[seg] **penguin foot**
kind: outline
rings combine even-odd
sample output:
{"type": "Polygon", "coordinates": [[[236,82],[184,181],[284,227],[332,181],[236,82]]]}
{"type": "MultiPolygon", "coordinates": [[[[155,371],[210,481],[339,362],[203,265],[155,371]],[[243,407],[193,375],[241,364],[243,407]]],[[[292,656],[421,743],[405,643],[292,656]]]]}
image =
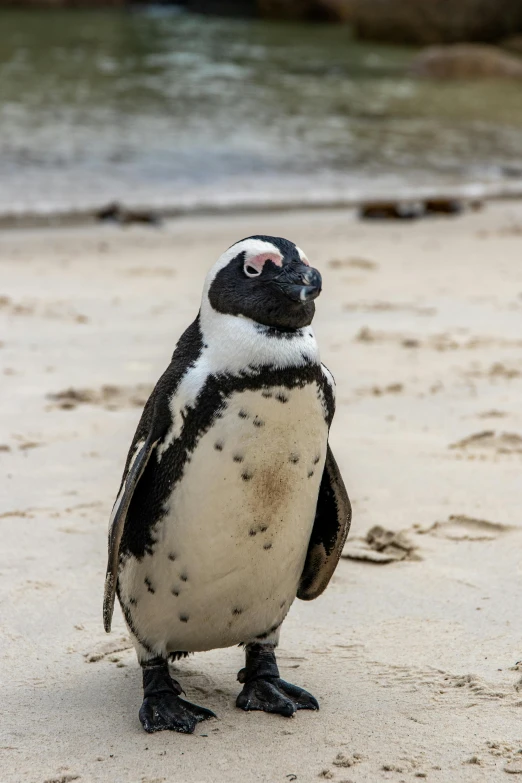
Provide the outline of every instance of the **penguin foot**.
{"type": "Polygon", "coordinates": [[[236,706],[246,711],[255,710],[261,710],[266,712],[275,713],[291,718],[297,710],[305,709],[318,710],[319,705],[315,697],[305,690],[276,677],[268,677],[251,680],[245,684],[236,701],[236,706]]]}
{"type": "Polygon", "coordinates": [[[207,709],[191,703],[181,698],[182,689],[179,683],[170,676],[167,662],[160,659],[155,659],[143,665],[143,676],[144,700],[139,712],[140,721],[144,729],[149,733],[165,730],[170,730],[185,733],[192,733],[198,723],[209,718],[216,718],[216,714],[207,709]]]}
{"type": "Polygon", "coordinates": [[[197,724],[205,719],[218,717],[212,711],[186,701],[173,694],[163,693],[156,696],[152,695],[145,698],[139,712],[139,718],[144,729],[149,733],[165,730],[169,730],[184,733],[193,733],[197,724]]]}
{"type": "Polygon", "coordinates": [[[292,717],[298,709],[319,710],[319,705],[316,699],[309,693],[299,687],[282,680],[279,675],[273,644],[262,644],[255,642],[246,646],[246,665],[238,674],[238,679],[244,686],[236,701],[236,706],[246,711],[257,710],[279,714],[288,717],[292,717]]]}

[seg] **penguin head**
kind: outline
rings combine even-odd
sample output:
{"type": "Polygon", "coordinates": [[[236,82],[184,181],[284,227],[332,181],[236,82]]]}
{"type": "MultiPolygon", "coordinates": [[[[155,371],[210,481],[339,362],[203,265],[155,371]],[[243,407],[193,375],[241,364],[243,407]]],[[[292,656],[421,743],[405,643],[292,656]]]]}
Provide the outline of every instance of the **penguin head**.
{"type": "Polygon", "coordinates": [[[246,317],[260,324],[282,330],[295,330],[311,324],[315,311],[314,299],[321,293],[322,281],[320,273],[310,265],[304,253],[294,244],[286,239],[266,236],[254,236],[238,242],[228,249],[208,273],[204,294],[215,312],[246,317]]]}

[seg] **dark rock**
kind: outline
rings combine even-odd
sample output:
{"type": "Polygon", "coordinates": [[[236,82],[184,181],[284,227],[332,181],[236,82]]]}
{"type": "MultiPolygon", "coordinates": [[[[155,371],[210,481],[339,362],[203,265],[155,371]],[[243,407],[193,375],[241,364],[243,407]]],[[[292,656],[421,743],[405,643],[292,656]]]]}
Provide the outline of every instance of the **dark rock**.
{"type": "Polygon", "coordinates": [[[522,79],[522,60],[493,46],[476,44],[455,44],[457,45],[429,47],[421,52],[413,61],[410,66],[410,73],[415,76],[427,78],[444,79],[514,78],[522,79]]]}
{"type": "Polygon", "coordinates": [[[359,0],[258,0],[257,4],[260,15],[265,18],[274,19],[320,21],[351,22],[354,17],[354,10],[359,0]]]}
{"type": "Polygon", "coordinates": [[[522,0],[357,0],[354,16],[355,33],[359,38],[386,42],[420,44],[451,43],[466,41],[494,42],[506,37],[522,32],[522,0]]]}
{"type": "Polygon", "coordinates": [[[504,49],[514,54],[522,56],[522,34],[518,35],[511,36],[502,40],[499,45],[504,49]]]}
{"type": "Polygon", "coordinates": [[[0,8],[23,8],[44,9],[67,8],[93,8],[116,7],[122,7],[126,5],[126,0],[0,0],[0,8]]]}
{"type": "Polygon", "coordinates": [[[151,210],[136,210],[128,209],[117,202],[114,202],[100,209],[95,216],[99,221],[115,222],[121,225],[126,225],[134,223],[141,223],[151,225],[159,225],[161,221],[160,215],[151,210]]]}
{"type": "Polygon", "coordinates": [[[463,202],[455,199],[440,197],[442,198],[435,198],[426,200],[425,205],[425,210],[427,214],[460,214],[464,208],[463,202]]]}
{"type": "Polygon", "coordinates": [[[419,202],[387,201],[375,201],[371,202],[366,202],[362,204],[359,210],[359,217],[362,219],[386,219],[409,220],[415,219],[421,217],[425,211],[424,205],[419,202]]]}
{"type": "Polygon", "coordinates": [[[238,17],[252,17],[257,15],[257,0],[187,0],[182,3],[190,12],[212,15],[238,17]]]}

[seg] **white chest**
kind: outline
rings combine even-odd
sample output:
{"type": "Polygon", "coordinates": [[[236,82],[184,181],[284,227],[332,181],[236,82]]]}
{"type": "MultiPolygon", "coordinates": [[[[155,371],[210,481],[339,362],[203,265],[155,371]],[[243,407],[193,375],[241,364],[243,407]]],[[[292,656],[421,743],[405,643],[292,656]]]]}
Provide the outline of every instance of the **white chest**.
{"type": "Polygon", "coordinates": [[[159,649],[196,651],[248,641],[282,621],[296,593],[307,550],[325,458],[328,431],[316,383],[292,390],[276,387],[262,391],[246,391],[233,395],[211,428],[202,435],[165,507],[166,514],[157,528],[154,555],[146,555],[141,562],[130,561],[120,579],[126,593],[137,601],[134,613],[136,622],[159,649]]]}

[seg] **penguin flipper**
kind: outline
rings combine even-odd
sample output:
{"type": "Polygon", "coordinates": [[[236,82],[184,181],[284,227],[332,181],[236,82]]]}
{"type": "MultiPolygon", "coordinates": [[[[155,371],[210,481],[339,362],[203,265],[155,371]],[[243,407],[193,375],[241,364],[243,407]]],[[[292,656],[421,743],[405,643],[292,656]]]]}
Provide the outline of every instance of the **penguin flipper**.
{"type": "Polygon", "coordinates": [[[351,523],[351,504],[338,467],[330,447],[328,444],[325,464],[319,492],[315,518],[304,567],[299,586],[297,597],[303,600],[313,600],[325,590],[334,572],[342,552],[351,523]]]}
{"type": "Polygon", "coordinates": [[[159,439],[152,430],[141,446],[137,448],[132,459],[128,461],[128,466],[122,482],[122,486],[115,503],[111,517],[109,532],[109,543],[108,562],[105,583],[103,607],[103,617],[105,632],[110,633],[115,600],[120,544],[129,507],[136,487],[141,477],[159,439]]]}

